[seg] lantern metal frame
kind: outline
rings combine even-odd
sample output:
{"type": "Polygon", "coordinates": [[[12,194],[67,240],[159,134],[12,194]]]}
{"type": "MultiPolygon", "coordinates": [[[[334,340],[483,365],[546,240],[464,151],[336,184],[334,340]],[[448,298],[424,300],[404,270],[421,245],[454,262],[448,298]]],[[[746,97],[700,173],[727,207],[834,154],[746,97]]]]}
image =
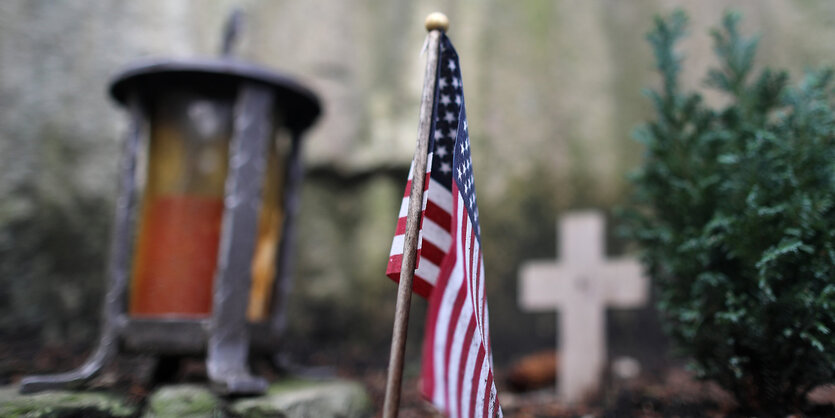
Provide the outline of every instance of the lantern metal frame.
{"type": "Polygon", "coordinates": [[[301,159],[302,133],[314,123],[320,113],[319,99],[312,91],[290,78],[254,65],[228,58],[184,61],[164,60],[146,62],[129,68],[114,78],[110,86],[110,95],[129,111],[130,127],[125,140],[121,160],[120,188],[117,200],[107,272],[107,290],[103,310],[103,323],[98,347],[79,369],[61,374],[28,376],[21,381],[20,392],[27,393],[82,385],[92,379],[120,350],[149,352],[159,355],[181,355],[206,353],[207,373],[214,389],[221,394],[238,395],[263,393],[267,387],[267,381],[251,374],[248,367],[250,347],[272,353],[285,327],[285,308],[289,291],[295,217],[299,203],[299,188],[303,173],[301,159]],[[148,117],[148,102],[155,93],[183,85],[234,92],[233,135],[229,146],[229,171],[226,178],[221,233],[214,282],[211,317],[197,319],[163,318],[131,318],[127,310],[138,188],[136,177],[139,151],[148,117]],[[282,237],[276,258],[278,265],[273,283],[271,313],[267,321],[252,324],[245,318],[251,282],[251,268],[266,160],[266,148],[273,135],[276,110],[284,115],[283,126],[289,130],[292,142],[285,170],[286,179],[283,203],[285,214],[282,237]]]}

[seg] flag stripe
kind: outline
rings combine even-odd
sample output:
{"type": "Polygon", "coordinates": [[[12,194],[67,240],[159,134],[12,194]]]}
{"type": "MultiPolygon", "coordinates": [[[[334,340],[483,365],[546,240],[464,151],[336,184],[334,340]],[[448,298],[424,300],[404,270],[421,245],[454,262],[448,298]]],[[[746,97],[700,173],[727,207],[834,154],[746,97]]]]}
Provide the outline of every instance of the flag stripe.
{"type": "MultiPolygon", "coordinates": [[[[469,220],[465,220],[468,226],[468,240],[467,238],[468,246],[464,248],[468,248],[468,270],[467,268],[468,276],[468,281],[470,293],[469,294],[474,296],[477,293],[473,292],[477,284],[473,282],[476,278],[473,268],[473,258],[477,244],[474,238],[474,232],[470,223],[469,220]]],[[[472,303],[476,299],[472,297],[469,302],[472,303]]]]}
{"type": "Polygon", "coordinates": [[[401,234],[402,235],[395,235],[393,239],[392,246],[392,250],[390,254],[390,258],[393,257],[398,257],[402,258],[402,249],[404,242],[405,237],[401,234]],[[398,247],[402,248],[401,249],[400,253],[395,250],[398,247]]]}
{"type": "MultiPolygon", "coordinates": [[[[418,250],[416,256],[416,279],[420,276],[420,281],[416,280],[412,290],[424,297],[428,297],[437,281],[437,275],[439,270],[430,266],[421,270],[422,263],[426,260],[435,266],[439,266],[451,243],[450,227],[451,219],[451,205],[443,199],[429,200],[431,196],[451,197],[451,192],[442,188],[434,179],[428,179],[426,187],[432,187],[432,192],[424,194],[424,202],[418,241],[418,250]]],[[[406,216],[409,198],[405,196],[401,203],[400,213],[391,249],[386,271],[387,276],[398,282],[402,265],[402,254],[407,220],[406,216]]]]}
{"type": "Polygon", "coordinates": [[[475,412],[476,396],[478,392],[480,373],[484,359],[484,350],[481,341],[478,337],[478,333],[475,333],[475,337],[473,341],[474,349],[471,349],[471,353],[474,357],[474,361],[468,368],[468,382],[470,389],[468,392],[469,396],[468,408],[469,412],[466,416],[474,416],[475,412]]]}
{"type": "MultiPolygon", "coordinates": [[[[426,209],[423,214],[424,218],[423,221],[431,220],[433,222],[440,228],[445,231],[449,231],[451,223],[451,215],[442,209],[433,201],[428,201],[426,204],[426,209]]],[[[406,230],[407,217],[402,217],[398,219],[398,223],[396,229],[396,235],[404,235],[406,230]]]]}
{"type": "Polygon", "coordinates": [[[479,402],[483,399],[483,395],[487,389],[487,381],[486,377],[489,369],[489,361],[486,357],[483,345],[480,349],[479,356],[482,360],[478,376],[478,390],[473,404],[478,408],[475,413],[470,416],[479,417],[483,415],[484,407],[484,402],[479,402]]]}
{"type": "Polygon", "coordinates": [[[429,242],[439,248],[448,248],[452,242],[452,236],[448,232],[443,230],[433,221],[427,220],[423,226],[424,230],[423,239],[429,242]]]}
{"type": "Polygon", "coordinates": [[[449,231],[451,226],[451,213],[442,208],[434,200],[427,202],[425,214],[426,217],[434,222],[441,228],[445,231],[449,231]]]}
{"type": "MultiPolygon", "coordinates": [[[[448,324],[445,328],[440,331],[447,333],[446,344],[443,354],[444,363],[449,364],[450,355],[453,345],[462,307],[463,307],[466,294],[466,290],[462,283],[457,289],[456,295],[448,324]]],[[[454,400],[454,395],[452,392],[452,386],[450,381],[449,372],[445,377],[445,385],[447,389],[446,395],[447,397],[446,401],[449,406],[450,396],[454,400]]],[[[456,347],[456,353],[461,347],[456,347]]],[[[451,367],[446,368],[451,371],[451,367]]]]}
{"type": "Polygon", "coordinates": [[[441,276],[445,282],[438,282],[438,287],[446,290],[440,294],[441,302],[438,311],[438,317],[436,322],[431,329],[427,328],[433,332],[435,337],[434,340],[433,352],[435,384],[432,399],[441,410],[445,409],[445,386],[444,369],[445,363],[444,354],[444,350],[446,346],[447,333],[443,331],[448,330],[457,292],[452,291],[453,289],[457,290],[460,286],[463,278],[461,275],[453,275],[452,271],[456,258],[451,254],[445,259],[445,263],[450,271],[441,276]]]}
{"type": "Polygon", "coordinates": [[[440,249],[440,248],[429,242],[425,242],[421,251],[421,256],[426,260],[434,264],[439,266],[442,262],[444,257],[446,256],[446,252],[440,249]]]}
{"type": "Polygon", "coordinates": [[[434,282],[438,275],[440,270],[438,266],[425,258],[424,258],[418,269],[415,272],[415,276],[418,277],[427,282],[434,282]]]}
{"type": "Polygon", "coordinates": [[[495,390],[493,378],[493,374],[492,369],[488,371],[487,387],[489,390],[489,396],[485,396],[485,403],[488,404],[486,417],[494,417],[495,397],[495,390]]]}
{"type": "Polygon", "coordinates": [[[464,398],[470,399],[470,385],[464,383],[468,381],[466,372],[470,369],[469,364],[469,360],[473,355],[473,351],[477,351],[477,347],[474,347],[475,340],[473,336],[475,332],[476,324],[473,316],[469,314],[467,328],[464,337],[464,346],[460,352],[459,365],[456,369],[457,379],[457,409],[461,412],[460,416],[469,416],[469,409],[466,402],[461,402],[464,398]]]}
{"type": "MultiPolygon", "coordinates": [[[[413,180],[411,177],[407,182],[404,193],[404,197],[408,201],[409,196],[410,197],[413,180]]],[[[427,176],[424,181],[424,191],[428,190],[430,186],[430,178],[427,176]]],[[[427,173],[429,173],[429,170],[427,170],[427,173]]]]}
{"type": "MultiPolygon", "coordinates": [[[[447,354],[447,360],[449,364],[447,371],[449,404],[451,416],[460,416],[460,402],[461,395],[459,389],[459,373],[461,365],[461,354],[469,343],[466,339],[466,332],[468,327],[469,321],[472,317],[472,311],[470,303],[462,303],[462,309],[456,322],[454,328],[452,351],[447,354]]],[[[466,290],[464,293],[466,300],[466,290]]],[[[465,289],[463,285],[461,289],[465,289]]]]}
{"type": "Polygon", "coordinates": [[[429,193],[432,197],[432,201],[436,203],[441,209],[450,214],[453,212],[452,203],[452,194],[449,188],[434,179],[430,179],[430,186],[429,193]]]}
{"type": "Polygon", "coordinates": [[[489,340],[485,334],[485,333],[488,328],[485,324],[489,323],[485,316],[486,302],[486,298],[484,282],[485,278],[484,275],[483,264],[482,260],[479,265],[479,281],[481,285],[479,291],[477,298],[480,306],[479,311],[479,322],[482,326],[480,328],[481,333],[482,331],[481,339],[487,342],[489,347],[489,340]]]}

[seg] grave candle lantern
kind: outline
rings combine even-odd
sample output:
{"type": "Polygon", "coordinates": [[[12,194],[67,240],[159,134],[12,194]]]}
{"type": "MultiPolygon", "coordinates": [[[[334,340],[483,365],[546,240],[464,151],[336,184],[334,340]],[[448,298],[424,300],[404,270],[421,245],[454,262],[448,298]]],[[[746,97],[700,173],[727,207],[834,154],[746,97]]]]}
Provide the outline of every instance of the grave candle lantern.
{"type": "Polygon", "coordinates": [[[131,127],[125,144],[109,266],[102,336],[97,350],[81,368],[66,374],[24,377],[20,387],[23,393],[81,384],[95,376],[105,363],[120,349],[166,355],[206,354],[207,373],[215,389],[224,394],[261,393],[267,388],[264,380],[248,373],[249,347],[272,350],[283,326],[283,314],[294,212],[301,173],[300,159],[301,135],[320,113],[318,98],[309,90],[289,77],[227,57],[239,18],[235,15],[226,29],[223,58],[206,60],[160,60],[132,66],[115,78],[110,87],[110,96],[130,111],[131,127]]]}

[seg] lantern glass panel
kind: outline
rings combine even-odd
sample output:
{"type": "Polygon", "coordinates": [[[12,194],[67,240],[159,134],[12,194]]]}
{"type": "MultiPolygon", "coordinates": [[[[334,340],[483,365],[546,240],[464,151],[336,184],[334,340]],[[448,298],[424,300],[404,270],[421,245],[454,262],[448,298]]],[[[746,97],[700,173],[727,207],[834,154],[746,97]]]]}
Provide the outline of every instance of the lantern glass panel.
{"type": "Polygon", "coordinates": [[[148,146],[147,175],[138,226],[138,237],[134,255],[130,312],[132,316],[206,316],[211,313],[212,291],[221,227],[225,180],[228,172],[229,144],[232,131],[232,102],[231,98],[206,96],[185,90],[160,94],[149,104],[150,134],[148,146]]]}
{"type": "MultiPolygon", "coordinates": [[[[224,197],[226,178],[228,174],[229,148],[233,130],[233,98],[227,95],[207,96],[188,90],[180,90],[162,94],[148,104],[150,131],[147,156],[145,184],[138,224],[137,237],[133,261],[129,312],[132,317],[208,317],[212,312],[213,289],[224,209],[224,197]]],[[[257,322],[268,319],[271,311],[278,252],[284,225],[284,192],[286,171],[291,145],[290,135],[286,130],[278,129],[266,148],[265,169],[252,264],[251,290],[247,316],[250,321],[257,322]]]]}
{"type": "Polygon", "coordinates": [[[267,163],[262,191],[262,204],[259,212],[257,240],[253,256],[252,269],[252,283],[247,314],[248,319],[253,322],[259,322],[268,319],[272,304],[274,283],[278,264],[276,259],[283,232],[285,212],[284,207],[284,197],[286,178],[291,142],[289,135],[286,131],[279,129],[274,140],[269,142],[266,159],[267,163]]]}

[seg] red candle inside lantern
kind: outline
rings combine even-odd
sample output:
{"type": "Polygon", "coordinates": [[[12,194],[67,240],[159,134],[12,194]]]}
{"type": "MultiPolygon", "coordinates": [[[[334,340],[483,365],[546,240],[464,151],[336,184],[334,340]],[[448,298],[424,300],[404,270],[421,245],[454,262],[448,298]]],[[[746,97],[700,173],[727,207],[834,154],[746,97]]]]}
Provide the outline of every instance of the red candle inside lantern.
{"type": "Polygon", "coordinates": [[[145,223],[142,228],[137,250],[136,267],[134,271],[135,291],[133,295],[132,313],[139,315],[158,315],[175,314],[208,316],[211,312],[213,283],[223,211],[223,199],[195,196],[160,196],[150,203],[145,223]]]}

